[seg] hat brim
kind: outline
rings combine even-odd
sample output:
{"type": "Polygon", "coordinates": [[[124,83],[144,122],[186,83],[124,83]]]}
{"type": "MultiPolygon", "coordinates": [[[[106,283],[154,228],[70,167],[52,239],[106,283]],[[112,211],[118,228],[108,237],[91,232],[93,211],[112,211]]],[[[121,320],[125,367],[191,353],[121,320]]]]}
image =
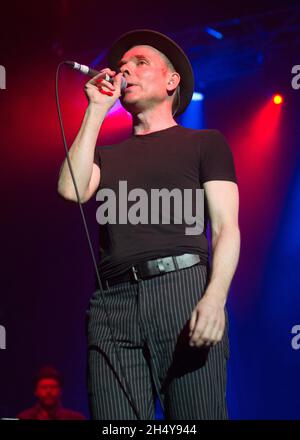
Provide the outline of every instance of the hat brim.
{"type": "Polygon", "coordinates": [[[128,32],[124,34],[112,45],[107,54],[108,67],[116,71],[118,70],[118,63],[125,52],[129,50],[132,46],[139,45],[149,45],[155,48],[164,54],[169,59],[180,76],[180,104],[176,112],[175,116],[178,116],[183,113],[191,101],[194,90],[194,76],[192,67],[188,58],[180,46],[167,36],[159,32],[146,29],[141,29],[128,32]]]}

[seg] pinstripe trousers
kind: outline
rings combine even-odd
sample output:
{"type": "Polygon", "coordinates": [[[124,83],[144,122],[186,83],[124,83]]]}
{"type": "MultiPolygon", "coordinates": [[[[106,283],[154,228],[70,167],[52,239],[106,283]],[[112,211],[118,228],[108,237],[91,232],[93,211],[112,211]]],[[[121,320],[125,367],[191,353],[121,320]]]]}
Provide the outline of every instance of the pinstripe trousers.
{"type": "MultiPolygon", "coordinates": [[[[153,420],[155,412],[155,397],[159,398],[166,420],[214,420],[228,419],[226,400],[227,362],[229,357],[228,316],[225,306],[226,325],[223,339],[214,346],[206,347],[189,347],[189,322],[194,308],[204,292],[207,284],[207,266],[197,264],[191,267],[136,282],[126,281],[104,290],[105,302],[126,379],[142,420],[153,420]]],[[[97,420],[133,420],[137,419],[125,386],[99,290],[95,290],[91,298],[87,312],[87,334],[88,348],[87,371],[87,387],[91,418],[97,420]]]]}

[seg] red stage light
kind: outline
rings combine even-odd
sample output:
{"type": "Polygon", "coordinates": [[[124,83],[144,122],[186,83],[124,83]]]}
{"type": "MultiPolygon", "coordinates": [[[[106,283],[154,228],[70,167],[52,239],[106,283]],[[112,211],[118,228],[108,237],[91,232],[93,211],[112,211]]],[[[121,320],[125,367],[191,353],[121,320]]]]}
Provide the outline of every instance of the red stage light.
{"type": "Polygon", "coordinates": [[[277,94],[273,96],[273,100],[274,104],[278,105],[283,103],[283,99],[282,95],[278,94],[277,94]]]}

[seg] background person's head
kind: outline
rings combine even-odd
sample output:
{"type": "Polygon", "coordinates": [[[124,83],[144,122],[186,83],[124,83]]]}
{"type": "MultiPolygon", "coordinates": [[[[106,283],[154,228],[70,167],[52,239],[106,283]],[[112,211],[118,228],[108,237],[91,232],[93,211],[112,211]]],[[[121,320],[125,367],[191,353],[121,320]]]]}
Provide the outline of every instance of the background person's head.
{"type": "Polygon", "coordinates": [[[37,375],[35,379],[34,390],[34,394],[42,406],[50,408],[56,406],[60,403],[60,399],[62,392],[63,381],[60,372],[51,366],[46,366],[41,368],[37,375]]]}
{"type": "Polygon", "coordinates": [[[128,84],[134,84],[126,89],[125,93],[121,96],[120,100],[125,109],[133,113],[140,112],[147,109],[154,109],[163,106],[165,110],[169,110],[171,114],[175,114],[178,103],[180,76],[176,71],[170,60],[160,51],[149,45],[136,45],[125,52],[119,61],[119,67],[128,84]]]}

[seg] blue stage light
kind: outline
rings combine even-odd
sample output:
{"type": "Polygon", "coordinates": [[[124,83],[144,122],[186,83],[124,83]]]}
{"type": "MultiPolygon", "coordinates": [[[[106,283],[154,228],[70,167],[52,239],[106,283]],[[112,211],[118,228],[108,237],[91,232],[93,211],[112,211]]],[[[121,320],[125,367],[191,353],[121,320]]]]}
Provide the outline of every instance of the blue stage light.
{"type": "Polygon", "coordinates": [[[203,94],[198,92],[194,92],[192,97],[192,101],[202,101],[204,100],[204,96],[203,94]]]}
{"type": "Polygon", "coordinates": [[[208,34],[217,39],[223,39],[223,34],[220,32],[210,27],[205,27],[205,30],[208,34]]]}

